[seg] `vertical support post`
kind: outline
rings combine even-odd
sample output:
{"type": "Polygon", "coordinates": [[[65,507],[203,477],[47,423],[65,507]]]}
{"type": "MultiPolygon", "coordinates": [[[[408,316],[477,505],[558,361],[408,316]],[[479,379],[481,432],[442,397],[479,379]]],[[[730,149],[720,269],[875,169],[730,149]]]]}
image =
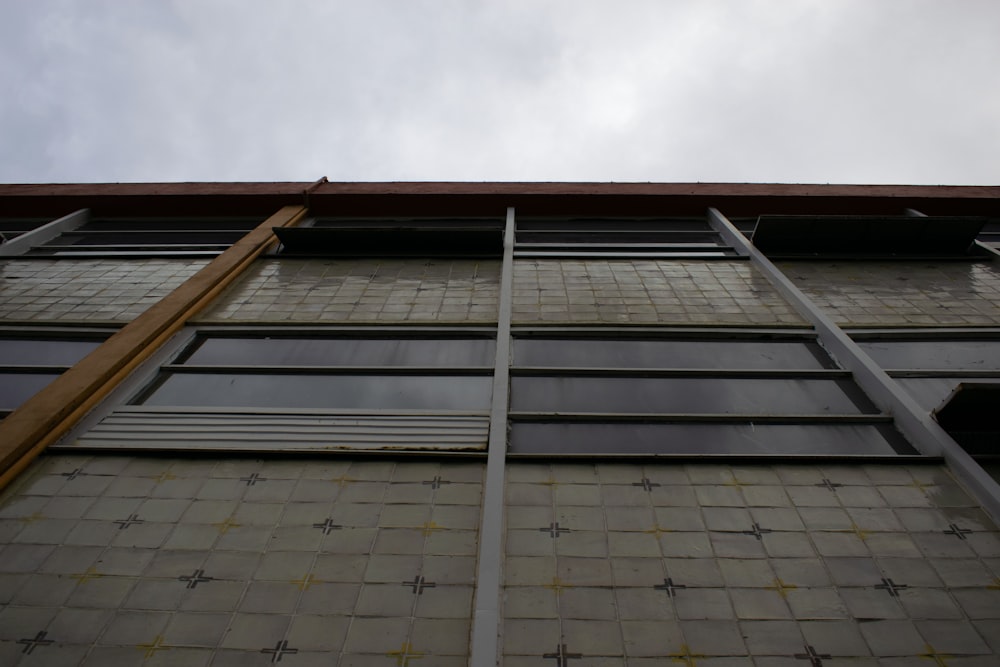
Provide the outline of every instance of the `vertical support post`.
{"type": "Polygon", "coordinates": [[[487,466],[480,528],[474,613],[471,638],[470,667],[489,667],[499,664],[499,634],[501,581],[503,557],[505,475],[505,460],[507,445],[507,423],[513,289],[513,260],[515,213],[514,208],[507,208],[498,304],[498,316],[487,466]]]}
{"type": "Polygon", "coordinates": [[[745,248],[752,263],[805,320],[813,324],[819,341],[841,366],[853,374],[853,378],[879,409],[892,415],[896,426],[916,449],[926,455],[941,456],[987,511],[996,519],[1000,519],[1000,485],[969,456],[912,397],[866,354],[851,338],[818,307],[716,209],[709,208],[709,222],[728,244],[745,248]]]}

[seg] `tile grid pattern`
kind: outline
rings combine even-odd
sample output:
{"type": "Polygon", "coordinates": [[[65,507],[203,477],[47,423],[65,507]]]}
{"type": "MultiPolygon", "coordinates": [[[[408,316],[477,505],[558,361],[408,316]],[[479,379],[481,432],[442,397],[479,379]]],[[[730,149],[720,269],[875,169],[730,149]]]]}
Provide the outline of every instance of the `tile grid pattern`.
{"type": "Polygon", "coordinates": [[[362,666],[427,658],[424,662],[457,667],[467,661],[483,467],[478,463],[212,460],[56,456],[42,460],[0,499],[0,626],[0,664],[132,665],[137,664],[232,665],[274,664],[362,666]]]}
{"type": "Polygon", "coordinates": [[[516,260],[514,274],[514,323],[561,322],[580,324],[597,323],[691,325],[778,325],[803,324],[802,320],[748,262],[711,262],[652,260],[621,261],[605,260],[516,260]]]}
{"type": "Polygon", "coordinates": [[[668,664],[727,665],[893,665],[932,664],[993,665],[1000,657],[1000,531],[940,466],[870,466],[579,465],[511,464],[508,471],[507,555],[503,639],[505,667],[549,664],[639,666],[668,664]]]}
{"type": "Polygon", "coordinates": [[[500,264],[490,260],[303,260],[259,261],[233,286],[218,299],[213,307],[198,319],[203,322],[249,321],[266,323],[285,322],[321,323],[344,322],[416,323],[425,322],[496,322],[500,264]]]}
{"type": "Polygon", "coordinates": [[[165,296],[208,263],[203,260],[178,259],[132,260],[111,259],[65,260],[7,260],[0,263],[0,318],[6,321],[54,322],[119,323],[131,321],[165,296]]]}
{"type": "Polygon", "coordinates": [[[995,264],[985,263],[850,262],[834,263],[812,262],[782,262],[777,266],[839,325],[871,326],[995,326],[1000,323],[1000,273],[995,264]]]}

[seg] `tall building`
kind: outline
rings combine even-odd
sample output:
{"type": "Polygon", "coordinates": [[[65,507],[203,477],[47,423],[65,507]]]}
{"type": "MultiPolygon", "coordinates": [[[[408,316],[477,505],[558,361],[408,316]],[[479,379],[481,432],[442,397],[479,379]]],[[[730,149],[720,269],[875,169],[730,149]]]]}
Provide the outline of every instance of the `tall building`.
{"type": "Polygon", "coordinates": [[[0,185],[0,665],[338,665],[342,667],[539,667],[996,665],[1000,659],[1000,426],[1000,187],[847,186],[706,184],[315,183],[0,185]]]}

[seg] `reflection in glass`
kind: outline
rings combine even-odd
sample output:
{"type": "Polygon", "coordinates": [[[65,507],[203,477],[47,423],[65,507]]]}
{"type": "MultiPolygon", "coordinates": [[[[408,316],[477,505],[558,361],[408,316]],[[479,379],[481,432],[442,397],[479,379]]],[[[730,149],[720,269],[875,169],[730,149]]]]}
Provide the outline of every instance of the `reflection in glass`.
{"type": "Polygon", "coordinates": [[[653,424],[649,423],[513,423],[510,450],[514,454],[599,454],[794,455],[890,455],[915,453],[896,432],[886,426],[849,424],[839,425],[776,425],[684,423],[653,424]]]}
{"type": "Polygon", "coordinates": [[[12,410],[18,407],[26,400],[53,381],[60,374],[36,373],[24,373],[0,372],[0,410],[12,410]]]}
{"type": "Polygon", "coordinates": [[[857,343],[868,354],[884,369],[992,370],[1000,370],[1000,341],[976,340],[925,341],[915,340],[862,340],[857,343]]]}
{"type": "Polygon", "coordinates": [[[491,376],[412,376],[202,373],[169,373],[142,403],[154,406],[304,408],[378,410],[383,409],[483,411],[489,408],[492,384],[491,376]]]}
{"type": "Polygon", "coordinates": [[[495,355],[495,341],[491,339],[415,339],[281,338],[217,338],[207,337],[183,363],[207,365],[272,366],[433,366],[452,367],[491,366],[495,355]]]}
{"type": "Polygon", "coordinates": [[[74,364],[100,345],[102,341],[93,340],[25,339],[18,339],[0,338],[0,365],[70,366],[74,364]]]}
{"type": "MultiPolygon", "coordinates": [[[[738,414],[857,414],[863,412],[841,387],[854,389],[850,382],[840,380],[727,378],[556,377],[512,377],[511,382],[511,407],[512,411],[543,412],[738,414]]],[[[864,412],[877,412],[866,406],[864,412]]]]}
{"type": "Polygon", "coordinates": [[[621,340],[578,339],[563,340],[532,338],[514,339],[514,364],[520,366],[567,367],[646,368],[708,369],[713,368],[736,369],[812,369],[832,368],[832,364],[816,343],[793,341],[777,341],[773,342],[726,340],[621,340]]]}

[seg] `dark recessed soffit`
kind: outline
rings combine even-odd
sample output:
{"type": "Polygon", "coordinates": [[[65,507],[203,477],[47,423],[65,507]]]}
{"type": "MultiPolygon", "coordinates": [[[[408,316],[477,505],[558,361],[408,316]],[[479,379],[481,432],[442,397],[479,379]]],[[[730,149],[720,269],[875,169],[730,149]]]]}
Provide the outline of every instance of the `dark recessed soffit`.
{"type": "Polygon", "coordinates": [[[922,217],[883,216],[796,216],[766,215],[759,217],[752,239],[755,246],[769,256],[791,257],[840,256],[941,256],[959,257],[971,255],[975,240],[987,218],[944,216],[922,217]]]}
{"type": "Polygon", "coordinates": [[[434,257],[477,256],[500,257],[503,252],[503,230],[500,224],[459,225],[449,224],[389,225],[379,224],[356,226],[274,228],[275,232],[282,244],[281,254],[296,255],[405,257],[410,256],[434,257]]]}

